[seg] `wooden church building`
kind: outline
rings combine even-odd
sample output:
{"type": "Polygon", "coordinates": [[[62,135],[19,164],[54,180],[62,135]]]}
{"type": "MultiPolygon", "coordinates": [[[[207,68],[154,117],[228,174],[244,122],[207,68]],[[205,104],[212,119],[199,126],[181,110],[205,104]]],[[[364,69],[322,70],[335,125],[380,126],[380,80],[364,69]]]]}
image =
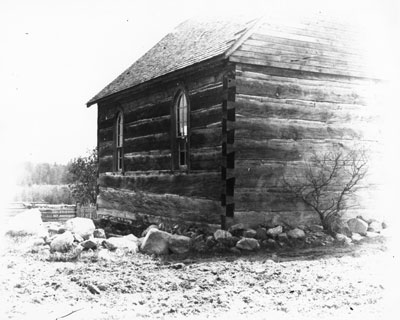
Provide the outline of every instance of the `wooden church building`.
{"type": "Polygon", "coordinates": [[[162,222],[215,227],[241,222],[250,225],[283,223],[293,226],[318,222],[318,215],[282,189],[281,176],[296,173],[313,153],[336,148],[351,148],[357,143],[369,143],[375,139],[374,133],[363,130],[370,120],[368,105],[378,80],[365,73],[362,54],[356,44],[357,35],[343,24],[322,20],[287,22],[265,18],[240,20],[196,19],[183,22],[88,102],[87,106],[98,104],[98,140],[99,176],[98,215],[136,221],[146,224],[162,222]]]}

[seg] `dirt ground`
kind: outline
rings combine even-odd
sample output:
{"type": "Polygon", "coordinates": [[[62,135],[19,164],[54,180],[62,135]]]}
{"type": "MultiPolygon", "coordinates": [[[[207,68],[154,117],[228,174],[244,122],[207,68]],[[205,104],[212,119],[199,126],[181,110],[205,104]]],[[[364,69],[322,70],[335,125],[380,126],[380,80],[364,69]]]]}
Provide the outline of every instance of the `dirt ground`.
{"type": "Polygon", "coordinates": [[[153,257],[140,254],[126,254],[120,251],[109,253],[84,252],[79,260],[72,262],[62,262],[48,261],[46,256],[26,245],[24,240],[6,240],[0,259],[0,289],[2,319],[132,319],[221,318],[248,319],[311,319],[382,319],[395,318],[394,307],[396,287],[395,281],[397,258],[384,238],[375,238],[358,245],[348,246],[330,246],[308,249],[273,252],[262,251],[238,256],[227,254],[200,256],[183,256],[153,257]]]}

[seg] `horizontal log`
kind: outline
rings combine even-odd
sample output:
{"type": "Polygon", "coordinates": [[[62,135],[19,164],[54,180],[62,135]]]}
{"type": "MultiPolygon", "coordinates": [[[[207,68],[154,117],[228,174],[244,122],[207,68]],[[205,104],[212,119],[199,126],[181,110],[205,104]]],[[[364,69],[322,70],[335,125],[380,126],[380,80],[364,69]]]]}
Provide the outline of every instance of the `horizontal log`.
{"type": "Polygon", "coordinates": [[[335,87],[351,88],[353,87],[371,91],[376,94],[379,95],[384,86],[383,82],[375,79],[359,78],[348,76],[329,74],[310,72],[302,70],[293,70],[285,68],[279,68],[267,66],[242,63],[238,63],[236,66],[236,72],[238,76],[243,76],[246,78],[251,78],[263,80],[274,80],[274,79],[285,82],[292,82],[296,83],[300,81],[303,83],[312,85],[319,84],[322,86],[329,86],[333,85],[335,87]]]}
{"type": "MultiPolygon", "coordinates": [[[[232,175],[236,177],[235,188],[284,188],[285,184],[284,178],[288,182],[294,185],[300,185],[304,183],[305,170],[312,164],[305,161],[291,161],[293,162],[279,161],[251,160],[237,160],[232,175]]],[[[368,175],[359,184],[365,187],[371,188],[375,185],[383,183],[380,175],[373,174],[374,168],[368,167],[368,175]]]]}
{"type": "Polygon", "coordinates": [[[190,107],[191,111],[193,111],[201,109],[208,108],[222,103],[223,97],[223,92],[222,83],[221,85],[208,90],[199,92],[195,94],[190,95],[189,98],[190,107]]]}
{"type": "Polygon", "coordinates": [[[195,171],[196,170],[204,170],[219,171],[221,166],[221,158],[222,152],[221,147],[217,147],[213,148],[191,149],[190,152],[190,169],[195,171]]]}
{"type": "Polygon", "coordinates": [[[314,67],[323,69],[327,68],[329,69],[347,72],[356,72],[354,73],[364,72],[366,66],[350,60],[328,57],[324,57],[320,55],[302,55],[294,53],[264,52],[259,52],[260,50],[256,51],[253,47],[247,47],[245,51],[243,47],[235,52],[232,57],[242,58],[240,57],[256,59],[262,61],[266,60],[270,62],[286,63],[286,64],[300,68],[307,67],[314,67]]]}
{"type": "Polygon", "coordinates": [[[308,39],[296,37],[296,35],[284,34],[270,30],[265,28],[261,30],[257,30],[257,32],[253,33],[249,39],[265,41],[269,43],[278,43],[285,44],[289,46],[295,47],[324,50],[328,51],[341,53],[348,54],[360,55],[360,50],[358,47],[344,46],[339,44],[335,44],[330,41],[312,41],[308,37],[308,39]]]}
{"type": "Polygon", "coordinates": [[[140,106],[131,106],[124,109],[124,123],[127,124],[138,121],[146,119],[153,119],[161,117],[169,116],[170,112],[173,102],[171,97],[167,99],[167,100],[144,105],[140,106]]]}
{"type": "Polygon", "coordinates": [[[99,162],[98,167],[99,173],[110,172],[114,171],[113,168],[113,156],[105,156],[101,158],[99,158],[99,162]]]}
{"type": "Polygon", "coordinates": [[[213,223],[201,222],[185,219],[166,217],[159,216],[127,211],[123,211],[115,209],[111,209],[99,208],[97,212],[97,216],[104,219],[112,218],[124,221],[135,221],[137,225],[147,225],[154,224],[158,225],[162,223],[166,223],[176,225],[184,225],[195,226],[203,230],[207,230],[212,233],[221,228],[220,224],[213,223]]]}
{"type": "Polygon", "coordinates": [[[278,99],[266,97],[261,97],[238,94],[236,98],[235,105],[236,113],[238,117],[253,117],[270,118],[293,119],[324,122],[330,124],[341,123],[339,124],[347,123],[351,121],[366,122],[374,122],[379,121],[375,111],[370,108],[365,106],[322,102],[310,102],[298,100],[284,99],[278,99]]]}
{"type": "Polygon", "coordinates": [[[125,124],[124,129],[124,138],[130,138],[144,136],[152,134],[165,133],[170,132],[171,128],[171,120],[170,115],[156,118],[147,119],[130,123],[125,124]]]}
{"type": "Polygon", "coordinates": [[[168,194],[156,194],[144,192],[138,192],[123,190],[118,190],[111,188],[106,188],[100,187],[100,191],[97,204],[100,209],[111,209],[133,213],[139,213],[151,216],[158,216],[167,219],[174,219],[184,221],[190,221],[210,223],[219,223],[220,219],[221,208],[219,202],[215,201],[168,194]]]}
{"type": "Polygon", "coordinates": [[[153,154],[143,153],[145,154],[125,155],[124,158],[124,168],[126,172],[133,171],[138,171],[161,170],[172,170],[172,159],[170,151],[169,153],[153,154]]]}
{"type": "Polygon", "coordinates": [[[290,139],[294,140],[307,139],[340,139],[344,140],[349,139],[362,139],[367,133],[371,135],[370,130],[363,135],[364,123],[334,124],[328,124],[323,122],[303,120],[293,119],[265,118],[259,118],[237,117],[235,124],[234,122],[235,134],[235,139],[253,139],[257,141],[271,139],[290,139]]]}
{"type": "Polygon", "coordinates": [[[125,189],[140,192],[150,192],[156,194],[172,194],[189,197],[201,198],[218,201],[221,191],[221,181],[220,174],[217,172],[205,173],[177,174],[143,174],[127,175],[123,176],[119,175],[100,175],[99,180],[99,185],[102,187],[109,187],[117,189],[125,189]]]}
{"type": "Polygon", "coordinates": [[[169,133],[161,133],[159,134],[154,134],[140,137],[132,138],[128,138],[124,140],[124,152],[127,153],[143,151],[156,150],[165,150],[170,148],[171,144],[171,139],[169,133]]]}
{"type": "Polygon", "coordinates": [[[261,225],[271,227],[279,225],[288,226],[292,228],[302,225],[320,224],[319,216],[312,211],[290,211],[272,212],[267,210],[259,212],[246,210],[242,211],[236,210],[234,216],[233,220],[230,224],[242,223],[246,226],[251,228],[255,228],[261,225]]]}
{"type": "Polygon", "coordinates": [[[360,104],[365,105],[367,101],[367,94],[358,90],[355,90],[351,88],[342,88],[320,85],[312,85],[303,83],[299,80],[298,84],[291,82],[285,83],[280,81],[262,80],[237,76],[236,79],[236,89],[239,94],[263,96],[280,99],[294,99],[310,101],[332,102],[352,104],[360,104]]]}
{"type": "Polygon", "coordinates": [[[103,129],[99,129],[98,132],[98,142],[112,142],[114,137],[114,127],[110,127],[110,128],[103,129]]]}
{"type": "Polygon", "coordinates": [[[190,125],[192,129],[201,128],[206,127],[212,125],[212,126],[219,125],[220,125],[222,117],[222,106],[221,104],[217,104],[217,105],[209,107],[210,108],[201,109],[191,112],[190,117],[190,125]]]}
{"type": "Polygon", "coordinates": [[[376,91],[380,86],[380,82],[378,81],[367,79],[360,79],[348,77],[342,77],[312,73],[307,72],[263,66],[257,66],[245,64],[238,64],[237,69],[237,76],[245,79],[264,80],[277,84],[282,83],[288,83],[298,85],[306,85],[322,89],[328,86],[336,90],[344,89],[346,90],[350,89],[356,91],[354,92],[368,93],[368,91],[376,91]]]}
{"type": "Polygon", "coordinates": [[[358,72],[343,70],[332,68],[326,68],[311,66],[306,66],[297,64],[277,62],[275,61],[270,61],[267,59],[259,59],[246,57],[230,56],[229,59],[230,62],[248,64],[286,69],[291,69],[296,70],[300,72],[304,71],[317,73],[334,75],[350,77],[371,78],[376,78],[377,76],[373,74],[362,72],[358,72]]]}
{"type": "Polygon", "coordinates": [[[333,59],[338,59],[344,61],[348,61],[353,63],[359,64],[360,61],[363,61],[363,57],[361,55],[342,52],[337,52],[325,49],[312,47],[310,48],[299,46],[290,46],[283,42],[274,42],[263,40],[250,39],[246,40],[244,44],[240,47],[241,50],[267,54],[270,55],[297,55],[297,57],[319,57],[333,59]]]}
{"type": "Polygon", "coordinates": [[[101,158],[105,156],[112,156],[114,151],[114,142],[112,141],[98,141],[98,157],[101,158]]]}
{"type": "Polygon", "coordinates": [[[335,140],[298,140],[298,141],[282,139],[273,139],[260,141],[256,141],[253,139],[237,139],[235,142],[235,148],[236,152],[235,157],[236,160],[245,159],[255,159],[267,161],[269,160],[280,161],[297,161],[310,159],[315,153],[322,154],[331,151],[334,146],[338,147],[342,146],[353,145],[357,148],[364,146],[373,148],[376,143],[371,141],[335,140]]]}
{"type": "Polygon", "coordinates": [[[197,149],[196,148],[210,147],[221,146],[222,142],[222,130],[220,126],[215,126],[217,127],[203,128],[195,129],[191,130],[190,141],[191,148],[197,149]]]}

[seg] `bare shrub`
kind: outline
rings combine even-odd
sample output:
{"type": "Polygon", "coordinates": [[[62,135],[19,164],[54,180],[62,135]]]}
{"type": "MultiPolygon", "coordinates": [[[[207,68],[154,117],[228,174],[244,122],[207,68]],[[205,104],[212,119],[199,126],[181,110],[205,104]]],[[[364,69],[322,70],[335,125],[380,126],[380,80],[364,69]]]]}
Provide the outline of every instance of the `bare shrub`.
{"type": "Polygon", "coordinates": [[[299,199],[318,214],[324,229],[331,233],[336,233],[341,227],[341,218],[346,211],[351,207],[347,200],[355,193],[356,187],[365,176],[367,172],[367,158],[364,150],[357,150],[347,151],[339,150],[320,155],[314,154],[305,164],[304,169],[300,172],[289,178],[285,176],[283,178],[285,189],[299,199]]]}

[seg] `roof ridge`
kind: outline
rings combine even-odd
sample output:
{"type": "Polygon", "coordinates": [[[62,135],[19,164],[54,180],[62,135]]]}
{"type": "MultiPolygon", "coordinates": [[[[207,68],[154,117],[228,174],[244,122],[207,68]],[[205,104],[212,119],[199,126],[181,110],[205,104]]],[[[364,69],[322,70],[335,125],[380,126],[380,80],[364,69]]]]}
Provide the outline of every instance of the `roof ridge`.
{"type": "Polygon", "coordinates": [[[263,20],[263,16],[260,16],[256,18],[254,24],[247,28],[247,29],[232,45],[231,47],[226,50],[224,54],[224,58],[227,58],[235,51],[252,35],[255,30],[259,27],[263,20]]]}

